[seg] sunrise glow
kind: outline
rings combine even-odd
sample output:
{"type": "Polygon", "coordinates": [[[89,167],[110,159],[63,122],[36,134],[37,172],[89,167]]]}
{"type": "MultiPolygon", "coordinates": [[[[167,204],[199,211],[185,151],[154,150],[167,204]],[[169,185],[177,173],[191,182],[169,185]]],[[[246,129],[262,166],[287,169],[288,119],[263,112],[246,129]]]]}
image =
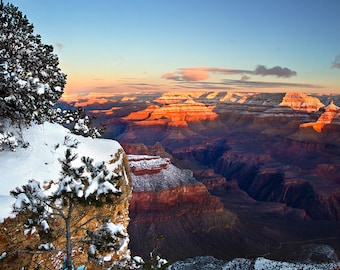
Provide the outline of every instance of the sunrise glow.
{"type": "Polygon", "coordinates": [[[204,1],[191,0],[185,1],[112,1],[104,0],[95,4],[91,1],[36,1],[14,0],[13,4],[17,5],[35,26],[35,32],[41,35],[45,43],[52,44],[60,60],[60,67],[68,76],[64,99],[75,94],[79,96],[90,95],[98,96],[107,93],[173,91],[232,91],[340,93],[340,37],[338,32],[340,24],[338,13],[340,6],[340,1],[261,1],[257,0],[229,1],[222,0],[204,1]]]}

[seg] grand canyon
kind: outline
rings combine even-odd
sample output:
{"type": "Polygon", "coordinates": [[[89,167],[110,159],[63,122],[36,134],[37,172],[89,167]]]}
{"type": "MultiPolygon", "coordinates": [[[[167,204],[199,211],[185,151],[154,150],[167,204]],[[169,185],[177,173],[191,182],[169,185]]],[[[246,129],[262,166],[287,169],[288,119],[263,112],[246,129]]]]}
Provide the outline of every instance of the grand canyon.
{"type": "Polygon", "coordinates": [[[106,128],[103,137],[117,140],[128,154],[133,182],[133,194],[130,206],[130,248],[133,253],[148,257],[150,251],[157,252],[171,261],[180,260],[196,256],[213,256],[219,259],[266,257],[281,260],[306,260],[313,256],[316,261],[325,259],[314,255],[307,255],[304,251],[312,245],[328,245],[340,256],[340,107],[340,95],[291,93],[181,92],[154,93],[127,93],[108,96],[77,99],[71,98],[59,102],[58,106],[65,108],[83,107],[88,113],[94,116],[93,125],[105,124],[106,128]]]}

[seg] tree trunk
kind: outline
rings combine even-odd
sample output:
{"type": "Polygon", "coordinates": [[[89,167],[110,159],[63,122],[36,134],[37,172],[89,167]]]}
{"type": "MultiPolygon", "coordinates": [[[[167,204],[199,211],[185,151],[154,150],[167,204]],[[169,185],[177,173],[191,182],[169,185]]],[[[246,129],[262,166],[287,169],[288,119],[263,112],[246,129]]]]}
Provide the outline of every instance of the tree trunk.
{"type": "Polygon", "coordinates": [[[72,252],[71,233],[71,218],[72,214],[73,206],[72,202],[70,202],[69,211],[68,210],[68,215],[65,219],[66,239],[66,259],[65,263],[66,269],[64,270],[73,270],[72,252]]]}

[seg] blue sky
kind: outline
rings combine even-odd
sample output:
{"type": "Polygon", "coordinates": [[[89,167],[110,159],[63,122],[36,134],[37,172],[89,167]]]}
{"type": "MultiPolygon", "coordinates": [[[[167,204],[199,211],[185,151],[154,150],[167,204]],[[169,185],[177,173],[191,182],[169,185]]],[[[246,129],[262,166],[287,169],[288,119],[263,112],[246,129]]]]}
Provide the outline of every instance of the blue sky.
{"type": "Polygon", "coordinates": [[[107,93],[139,91],[196,90],[272,91],[331,92],[340,94],[340,1],[336,0],[196,0],[101,0],[97,1],[63,0],[54,1],[40,0],[11,0],[28,18],[35,27],[35,32],[41,35],[44,43],[53,44],[59,57],[61,70],[68,75],[68,83],[65,90],[66,94],[107,93]]]}

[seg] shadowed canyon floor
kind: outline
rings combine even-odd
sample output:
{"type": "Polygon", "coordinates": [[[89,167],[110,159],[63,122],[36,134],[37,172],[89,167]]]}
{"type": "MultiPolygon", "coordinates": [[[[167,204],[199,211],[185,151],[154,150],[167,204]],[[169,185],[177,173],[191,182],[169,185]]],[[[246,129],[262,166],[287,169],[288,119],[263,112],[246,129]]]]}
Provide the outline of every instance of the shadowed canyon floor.
{"type": "Polygon", "coordinates": [[[121,143],[128,154],[138,155],[159,156],[169,160],[161,167],[134,172],[137,177],[146,176],[135,189],[130,209],[131,222],[129,227],[131,251],[148,256],[145,251],[155,250],[171,260],[176,260],[201,255],[211,255],[223,259],[238,257],[254,257],[264,255],[273,258],[287,260],[300,259],[296,251],[308,244],[328,244],[340,253],[340,116],[340,95],[311,95],[295,93],[270,94],[212,92],[206,93],[194,92],[190,93],[159,93],[131,95],[116,95],[106,100],[84,100],[63,106],[82,106],[96,116],[94,123],[104,123],[108,126],[104,137],[116,139],[121,143]],[[156,175],[164,182],[170,181],[174,184],[147,188],[147,181],[156,175]],[[181,170],[188,170],[193,173],[159,173],[174,165],[181,170]],[[190,179],[182,182],[178,179],[190,179]]]}

